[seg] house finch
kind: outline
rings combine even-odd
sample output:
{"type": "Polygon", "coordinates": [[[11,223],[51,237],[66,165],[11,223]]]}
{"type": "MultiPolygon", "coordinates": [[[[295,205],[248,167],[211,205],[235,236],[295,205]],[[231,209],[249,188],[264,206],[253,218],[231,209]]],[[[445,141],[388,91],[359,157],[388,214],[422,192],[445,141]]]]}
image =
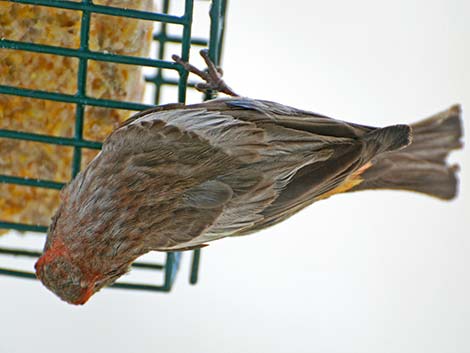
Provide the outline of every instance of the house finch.
{"type": "Polygon", "coordinates": [[[272,102],[239,97],[221,80],[221,71],[212,64],[205,50],[202,54],[210,69],[203,73],[174,55],[174,60],[206,80],[199,88],[219,90],[234,97],[190,105],[175,104],[157,107],[137,114],[108,136],[96,158],[62,190],[60,206],[52,220],[43,254],[36,264],[36,273],[40,280],[63,300],[73,304],[84,304],[94,292],[110,284],[126,272],[135,259],[150,251],[173,251],[197,248],[219,238],[249,234],[282,221],[314,202],[340,192],[368,189],[402,189],[420,192],[443,199],[452,199],[456,194],[456,166],[448,166],[445,161],[450,151],[461,147],[460,108],[455,106],[419,123],[378,128],[349,123],[272,102]]]}

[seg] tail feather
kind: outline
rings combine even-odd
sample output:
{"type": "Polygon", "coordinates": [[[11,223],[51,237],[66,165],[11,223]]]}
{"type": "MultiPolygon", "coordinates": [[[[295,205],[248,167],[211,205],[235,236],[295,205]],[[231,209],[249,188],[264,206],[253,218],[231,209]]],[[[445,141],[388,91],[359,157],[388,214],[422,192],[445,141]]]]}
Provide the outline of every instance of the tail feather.
{"type": "Polygon", "coordinates": [[[411,132],[411,127],[407,125],[395,125],[382,128],[376,129],[366,134],[363,139],[366,143],[366,147],[369,151],[368,152],[373,156],[387,152],[399,150],[409,145],[412,139],[411,132]]]}
{"type": "Polygon", "coordinates": [[[452,199],[457,195],[458,181],[456,174],[459,166],[447,164],[446,159],[451,151],[462,147],[461,139],[462,135],[461,113],[460,106],[456,105],[431,117],[411,125],[412,135],[412,143],[400,150],[380,154],[372,160],[372,166],[361,175],[363,182],[355,187],[350,191],[369,189],[399,189],[419,192],[443,199],[452,199]]]}
{"type": "Polygon", "coordinates": [[[453,150],[462,148],[463,144],[460,140],[463,134],[461,120],[461,109],[459,105],[454,105],[447,110],[439,113],[427,119],[423,120],[411,125],[413,132],[413,143],[408,147],[407,151],[417,157],[440,164],[444,163],[449,153],[453,150]]]}

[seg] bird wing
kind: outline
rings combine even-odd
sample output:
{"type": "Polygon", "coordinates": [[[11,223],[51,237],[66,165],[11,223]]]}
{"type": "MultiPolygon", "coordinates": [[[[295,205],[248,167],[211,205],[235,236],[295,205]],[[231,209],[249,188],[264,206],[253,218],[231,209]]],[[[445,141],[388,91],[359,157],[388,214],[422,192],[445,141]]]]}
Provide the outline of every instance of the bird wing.
{"type": "Polygon", "coordinates": [[[365,163],[368,158],[364,152],[367,146],[363,137],[377,129],[371,127],[349,123],[318,114],[290,107],[273,102],[243,98],[231,98],[210,101],[189,107],[201,107],[230,115],[236,119],[252,123],[265,132],[266,140],[271,150],[265,153],[267,163],[256,165],[265,174],[276,180],[276,197],[258,215],[256,222],[249,227],[239,229],[236,235],[248,234],[284,220],[343,183],[346,178],[365,163]]]}
{"type": "Polygon", "coordinates": [[[246,197],[245,211],[235,216],[238,221],[230,220],[230,227],[237,229],[251,225],[259,217],[256,211],[264,209],[269,201],[275,198],[274,180],[268,180],[262,176],[260,172],[249,172],[234,179],[234,173],[242,167],[255,163],[262,157],[260,151],[267,148],[264,138],[264,132],[252,123],[236,119],[228,115],[202,109],[179,109],[174,106],[167,109],[156,109],[132,118],[110,135],[103,145],[102,158],[115,165],[126,166],[120,170],[126,176],[122,178],[123,187],[132,192],[135,198],[132,202],[138,210],[133,221],[144,231],[149,233],[152,249],[163,250],[176,250],[182,248],[189,248],[223,236],[220,232],[206,232],[220,220],[225,224],[229,213],[234,213],[231,205],[234,198],[238,198],[249,189],[251,197],[246,197]]]}

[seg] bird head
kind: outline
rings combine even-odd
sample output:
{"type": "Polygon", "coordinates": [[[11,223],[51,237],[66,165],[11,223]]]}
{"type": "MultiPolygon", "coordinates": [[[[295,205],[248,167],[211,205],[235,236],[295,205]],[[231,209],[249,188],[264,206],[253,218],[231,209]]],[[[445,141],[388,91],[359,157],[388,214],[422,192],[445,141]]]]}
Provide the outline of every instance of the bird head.
{"type": "Polygon", "coordinates": [[[79,305],[85,304],[91,296],[102,288],[111,284],[128,271],[131,264],[136,258],[148,251],[141,232],[136,232],[137,236],[132,237],[132,228],[123,228],[113,233],[115,223],[120,214],[116,213],[117,207],[109,207],[103,208],[100,202],[104,202],[102,195],[97,192],[84,196],[73,190],[93,190],[93,186],[81,189],[74,184],[81,185],[83,181],[83,175],[79,174],[75,180],[61,194],[62,203],[54,216],[49,227],[44,252],[35,265],[37,277],[45,286],[63,300],[69,303],[79,305]],[[75,192],[70,194],[69,189],[75,192]]]}
{"type": "Polygon", "coordinates": [[[69,303],[79,305],[86,303],[91,296],[102,287],[102,281],[97,274],[93,274],[88,271],[84,271],[79,265],[74,262],[66,246],[61,241],[55,241],[52,245],[39,259],[35,265],[36,274],[43,284],[63,300],[69,303]]]}

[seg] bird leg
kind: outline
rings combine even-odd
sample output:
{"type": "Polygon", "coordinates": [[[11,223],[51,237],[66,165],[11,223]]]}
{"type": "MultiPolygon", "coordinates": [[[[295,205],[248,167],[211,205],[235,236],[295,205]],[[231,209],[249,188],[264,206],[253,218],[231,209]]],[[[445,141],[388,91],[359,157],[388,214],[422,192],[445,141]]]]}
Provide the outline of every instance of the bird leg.
{"type": "Polygon", "coordinates": [[[196,89],[202,92],[206,92],[211,90],[226,94],[233,97],[239,97],[239,95],[232,90],[224,81],[222,78],[223,72],[221,68],[216,66],[209,57],[209,53],[207,49],[202,49],[200,53],[207,65],[207,71],[202,71],[197,68],[189,63],[184,61],[180,57],[176,55],[172,55],[172,59],[177,63],[183,66],[185,70],[198,76],[206,82],[196,84],[196,89]]]}

